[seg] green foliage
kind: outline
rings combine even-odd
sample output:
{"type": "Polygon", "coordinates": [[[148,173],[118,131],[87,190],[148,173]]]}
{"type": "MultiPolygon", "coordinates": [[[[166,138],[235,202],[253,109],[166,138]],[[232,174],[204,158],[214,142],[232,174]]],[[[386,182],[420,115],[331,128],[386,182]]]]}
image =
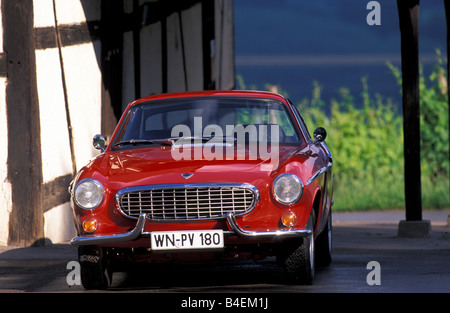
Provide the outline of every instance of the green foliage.
{"type": "MultiPolygon", "coordinates": [[[[359,97],[354,97],[347,88],[340,88],[338,99],[334,99],[327,103],[321,98],[322,88],[318,82],[313,82],[313,88],[310,97],[304,99],[297,105],[311,133],[318,125],[327,128],[327,143],[333,155],[333,166],[335,177],[334,210],[367,210],[404,208],[403,118],[396,105],[389,99],[385,99],[380,94],[370,95],[367,77],[362,79],[363,91],[359,97]]],[[[440,52],[437,50],[437,61],[430,75],[426,77],[421,70],[420,83],[422,192],[423,208],[450,208],[449,122],[446,72],[440,52]]],[[[391,64],[387,64],[397,81],[401,91],[401,71],[391,64]]],[[[238,81],[240,88],[245,89],[243,78],[239,76],[238,81]]],[[[266,89],[271,89],[275,86],[266,85],[266,89]]]]}
{"type": "Polygon", "coordinates": [[[310,130],[319,125],[324,126],[328,131],[327,143],[333,154],[335,181],[335,209],[342,210],[377,209],[400,207],[404,199],[402,190],[403,184],[403,167],[402,120],[391,101],[385,100],[378,94],[373,99],[369,93],[367,78],[362,78],[363,91],[357,103],[348,89],[343,88],[339,91],[340,99],[331,101],[331,110],[329,114],[325,114],[325,103],[320,99],[321,87],[315,82],[311,99],[305,99],[298,105],[310,130]]]}
{"type": "MultiPolygon", "coordinates": [[[[367,79],[362,78],[363,91],[359,98],[355,99],[348,89],[342,88],[339,93],[340,99],[331,101],[331,112],[325,115],[326,105],[321,98],[322,87],[315,81],[311,97],[302,101],[298,106],[310,130],[320,125],[326,127],[328,132],[327,143],[333,153],[336,184],[335,197],[335,209],[342,210],[381,209],[404,207],[404,195],[403,128],[403,118],[389,98],[388,100],[377,94],[373,98],[370,94],[367,79]]],[[[420,78],[421,107],[421,152],[423,203],[424,208],[436,208],[449,207],[449,153],[447,88],[443,63],[438,52],[437,62],[428,80],[422,74],[420,78]]],[[[389,67],[401,87],[401,71],[388,63],[389,67]]]]}
{"type": "MultiPolygon", "coordinates": [[[[420,84],[420,107],[421,115],[420,119],[421,127],[421,154],[422,174],[436,183],[444,177],[449,177],[449,130],[448,99],[446,73],[440,51],[437,49],[437,61],[427,81],[421,69],[420,84]]],[[[388,65],[401,87],[401,71],[389,63],[388,65]]]]}

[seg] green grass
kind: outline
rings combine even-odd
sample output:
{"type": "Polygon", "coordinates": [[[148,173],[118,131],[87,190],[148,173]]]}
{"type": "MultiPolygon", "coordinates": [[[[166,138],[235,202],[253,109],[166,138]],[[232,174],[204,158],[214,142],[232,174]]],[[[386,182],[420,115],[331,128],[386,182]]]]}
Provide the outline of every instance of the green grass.
{"type": "MultiPolygon", "coordinates": [[[[404,192],[404,183],[403,176],[399,175],[386,179],[377,181],[364,179],[358,180],[340,179],[336,176],[334,196],[334,204],[333,209],[336,211],[358,211],[377,210],[404,209],[404,203],[405,199],[404,192]]],[[[437,184],[426,178],[422,180],[422,205],[423,209],[450,209],[450,186],[448,178],[440,180],[437,184]]]]}

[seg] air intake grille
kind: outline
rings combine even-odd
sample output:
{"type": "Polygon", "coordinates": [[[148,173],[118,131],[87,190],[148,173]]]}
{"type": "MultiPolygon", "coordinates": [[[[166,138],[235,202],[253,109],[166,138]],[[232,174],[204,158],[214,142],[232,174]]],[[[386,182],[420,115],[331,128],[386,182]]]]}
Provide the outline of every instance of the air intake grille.
{"type": "Polygon", "coordinates": [[[117,195],[117,199],[120,209],[124,215],[133,218],[138,218],[141,213],[147,213],[147,218],[157,220],[183,220],[204,219],[223,218],[228,213],[232,213],[236,216],[244,214],[252,210],[259,198],[258,190],[254,186],[247,184],[197,184],[193,185],[158,185],[127,188],[120,191],[117,195]]]}

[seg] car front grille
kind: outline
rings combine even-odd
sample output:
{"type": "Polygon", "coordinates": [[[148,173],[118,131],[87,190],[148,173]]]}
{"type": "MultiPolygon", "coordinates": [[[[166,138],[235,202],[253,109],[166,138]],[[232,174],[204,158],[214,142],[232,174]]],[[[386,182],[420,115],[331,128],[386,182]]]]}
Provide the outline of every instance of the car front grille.
{"type": "Polygon", "coordinates": [[[186,220],[223,218],[228,213],[232,213],[236,216],[244,214],[252,210],[259,199],[259,193],[257,188],[249,184],[235,184],[231,183],[213,184],[210,183],[206,184],[157,185],[125,188],[116,194],[116,200],[122,213],[127,217],[138,218],[141,213],[146,213],[148,219],[157,220],[186,220]]]}

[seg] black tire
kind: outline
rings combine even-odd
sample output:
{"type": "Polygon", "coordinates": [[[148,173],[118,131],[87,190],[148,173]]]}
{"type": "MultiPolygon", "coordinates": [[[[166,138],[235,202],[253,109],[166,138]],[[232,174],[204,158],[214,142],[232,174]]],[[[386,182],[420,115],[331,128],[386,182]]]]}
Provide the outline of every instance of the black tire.
{"type": "Polygon", "coordinates": [[[316,255],[316,266],[327,266],[331,263],[332,259],[332,215],[330,210],[327,218],[327,222],[325,227],[321,233],[316,237],[315,249],[316,255]]]}
{"type": "MultiPolygon", "coordinates": [[[[312,284],[315,274],[315,262],[314,258],[315,254],[314,249],[314,235],[310,235],[312,236],[303,238],[301,245],[296,248],[291,252],[287,254],[283,261],[285,269],[287,273],[289,279],[295,283],[304,284],[312,284]]],[[[309,217],[306,227],[311,230],[313,230],[313,225],[314,225],[312,216],[309,217]]]]}
{"type": "Polygon", "coordinates": [[[79,257],[81,280],[82,284],[85,289],[97,289],[102,290],[107,288],[110,286],[112,278],[112,273],[109,268],[108,263],[107,257],[105,256],[105,252],[102,248],[94,246],[82,246],[78,248],[78,253],[79,257]]]}

